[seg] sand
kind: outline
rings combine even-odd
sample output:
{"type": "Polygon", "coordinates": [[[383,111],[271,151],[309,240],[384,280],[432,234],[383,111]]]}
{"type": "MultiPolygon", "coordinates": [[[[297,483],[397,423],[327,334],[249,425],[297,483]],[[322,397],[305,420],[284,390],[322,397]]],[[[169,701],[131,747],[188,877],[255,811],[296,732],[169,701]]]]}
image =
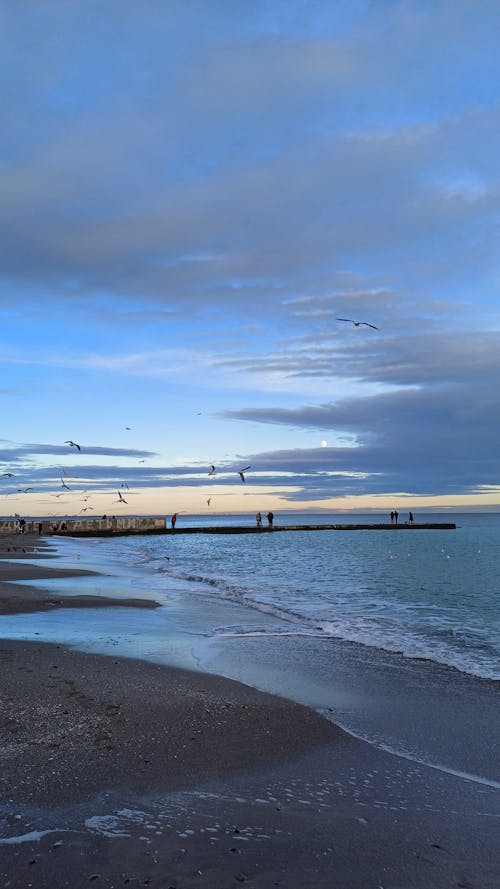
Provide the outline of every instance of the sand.
{"type": "MultiPolygon", "coordinates": [[[[245,882],[259,889],[334,889],[498,889],[500,869],[498,849],[499,800],[495,792],[381,752],[348,735],[310,709],[223,678],[121,658],[82,653],[53,644],[0,640],[0,790],[0,887],[41,889],[92,886],[148,886],[157,889],[225,889],[245,882]]],[[[35,587],[13,586],[8,579],[34,579],[48,569],[23,564],[29,553],[16,565],[0,540],[0,598],[7,612],[61,607],[61,601],[35,587]],[[14,603],[9,611],[9,589],[14,603]]],[[[61,574],[55,566],[49,570],[77,585],[78,570],[61,574]]],[[[90,597],[71,597],[83,608],[90,597]]],[[[105,607],[124,603],[112,598],[105,607]]]]}

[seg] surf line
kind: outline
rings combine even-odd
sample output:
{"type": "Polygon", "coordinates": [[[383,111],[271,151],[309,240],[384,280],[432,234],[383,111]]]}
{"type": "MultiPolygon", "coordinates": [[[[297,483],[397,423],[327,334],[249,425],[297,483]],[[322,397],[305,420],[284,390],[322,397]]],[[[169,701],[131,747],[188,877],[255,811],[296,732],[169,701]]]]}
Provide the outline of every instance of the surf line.
{"type": "Polygon", "coordinates": [[[357,733],[342,723],[332,718],[328,711],[323,708],[317,710],[330,721],[342,729],[351,736],[387,753],[417,764],[457,777],[461,779],[496,789],[500,789],[500,782],[493,779],[486,778],[482,776],[469,773],[407,754],[382,742],[377,742],[361,734],[357,733]]]}

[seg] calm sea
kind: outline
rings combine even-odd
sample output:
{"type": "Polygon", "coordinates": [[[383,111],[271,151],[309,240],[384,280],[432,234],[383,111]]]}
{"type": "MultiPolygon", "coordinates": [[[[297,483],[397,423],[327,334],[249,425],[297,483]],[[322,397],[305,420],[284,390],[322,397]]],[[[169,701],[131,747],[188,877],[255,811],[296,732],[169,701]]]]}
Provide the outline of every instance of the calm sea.
{"type": "MultiPolygon", "coordinates": [[[[432,660],[480,677],[500,679],[500,514],[444,516],[417,515],[416,522],[455,521],[457,530],[411,530],[394,533],[379,531],[348,531],[296,532],[268,535],[180,535],[176,537],[122,538],[105,544],[105,550],[146,573],[163,575],[163,581],[187,583],[203,603],[204,597],[246,605],[246,618],[236,630],[231,622],[226,632],[251,633],[257,629],[247,617],[253,610],[259,617],[257,632],[265,632],[262,615],[279,617],[293,631],[336,637],[412,657],[432,660]]],[[[386,516],[361,515],[355,516],[297,514],[276,517],[275,524],[325,524],[339,522],[373,523],[387,520],[386,516]]],[[[178,526],[253,523],[253,518],[180,516],[178,526]]],[[[270,620],[269,631],[276,634],[276,627],[270,620]]]]}

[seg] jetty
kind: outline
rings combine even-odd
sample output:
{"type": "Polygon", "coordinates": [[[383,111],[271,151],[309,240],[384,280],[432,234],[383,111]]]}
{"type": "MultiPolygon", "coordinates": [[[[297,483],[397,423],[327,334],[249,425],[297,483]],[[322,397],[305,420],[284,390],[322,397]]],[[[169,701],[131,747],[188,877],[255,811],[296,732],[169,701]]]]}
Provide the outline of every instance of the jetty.
{"type": "MultiPolygon", "coordinates": [[[[38,531],[45,535],[76,537],[106,537],[140,535],[164,535],[175,536],[189,534],[227,535],[244,534],[264,534],[300,531],[371,531],[376,530],[394,532],[425,530],[451,530],[456,529],[455,523],[438,522],[434,523],[366,523],[284,524],[263,525],[259,527],[253,523],[223,525],[189,526],[176,525],[175,529],[171,528],[167,519],[155,517],[106,518],[99,519],[83,519],[35,522],[26,523],[26,531],[38,531]]],[[[2,533],[1,525],[10,523],[0,523],[0,533],[2,533]]],[[[16,529],[9,528],[10,534],[16,529]]]]}

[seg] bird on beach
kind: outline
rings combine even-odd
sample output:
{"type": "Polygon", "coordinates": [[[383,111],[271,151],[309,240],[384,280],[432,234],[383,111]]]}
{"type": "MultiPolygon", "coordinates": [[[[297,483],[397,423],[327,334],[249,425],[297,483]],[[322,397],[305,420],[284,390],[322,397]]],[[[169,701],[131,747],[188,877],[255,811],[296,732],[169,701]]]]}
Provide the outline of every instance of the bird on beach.
{"type": "Polygon", "coordinates": [[[377,330],[381,329],[368,322],[354,320],[352,319],[338,318],[335,320],[342,321],[352,323],[355,327],[359,327],[361,325],[367,326],[373,329],[377,330]]]}
{"type": "Polygon", "coordinates": [[[71,440],[67,440],[64,442],[69,444],[69,446],[77,448],[79,452],[81,449],[81,448],[79,444],[71,440]]]}
{"type": "Polygon", "coordinates": [[[214,465],[211,465],[211,468],[208,474],[209,476],[213,476],[216,475],[216,469],[214,465]]]}
{"type": "Polygon", "coordinates": [[[250,465],[238,471],[238,475],[239,475],[242,482],[245,483],[246,481],[244,474],[247,470],[251,468],[251,466],[250,465]]]}

